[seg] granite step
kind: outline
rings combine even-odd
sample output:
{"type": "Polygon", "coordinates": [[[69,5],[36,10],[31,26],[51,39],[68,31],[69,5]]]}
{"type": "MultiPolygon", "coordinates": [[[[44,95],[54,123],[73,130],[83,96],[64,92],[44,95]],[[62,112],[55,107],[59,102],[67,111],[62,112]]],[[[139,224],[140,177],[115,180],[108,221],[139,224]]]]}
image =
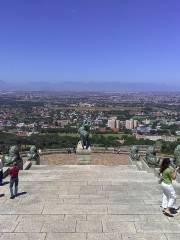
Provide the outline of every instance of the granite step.
{"type": "MultiPolygon", "coordinates": [[[[174,240],[180,239],[180,214],[176,214],[173,218],[168,218],[162,214],[161,203],[161,188],[153,174],[142,171],[138,171],[135,166],[95,166],[91,165],[65,166],[43,166],[33,166],[31,170],[21,171],[19,178],[19,192],[24,193],[13,200],[9,199],[9,190],[8,185],[4,185],[0,189],[5,196],[0,198],[0,240],[16,239],[29,240],[96,240],[174,240]]],[[[178,201],[180,204],[180,186],[176,185],[178,201]]]]}
{"type": "Polygon", "coordinates": [[[80,170],[84,170],[89,169],[87,170],[94,169],[97,171],[99,168],[99,170],[106,169],[113,169],[113,172],[115,169],[128,170],[137,170],[137,169],[136,165],[118,165],[114,166],[100,165],[68,165],[32,165],[31,170],[40,170],[38,169],[45,170],[54,170],[58,169],[63,170],[67,170],[71,169],[73,170],[77,169],[80,170]]]}

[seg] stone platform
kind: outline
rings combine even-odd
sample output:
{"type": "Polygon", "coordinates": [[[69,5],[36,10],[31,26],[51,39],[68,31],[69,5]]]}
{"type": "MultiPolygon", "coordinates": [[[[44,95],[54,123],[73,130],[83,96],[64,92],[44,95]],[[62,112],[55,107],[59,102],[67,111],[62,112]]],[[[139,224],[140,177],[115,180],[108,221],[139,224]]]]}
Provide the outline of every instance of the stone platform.
{"type": "MultiPolygon", "coordinates": [[[[90,164],[93,165],[127,165],[129,161],[129,159],[128,154],[122,154],[104,153],[96,153],[92,152],[90,156],[91,156],[91,160],[90,164]]],[[[53,154],[46,155],[42,155],[41,158],[41,164],[46,165],[78,165],[79,163],[78,159],[76,154],[67,154],[59,153],[61,154],[55,153],[51,153],[53,154]]]]}
{"type": "MultiPolygon", "coordinates": [[[[166,217],[162,214],[160,206],[161,191],[156,179],[153,174],[137,170],[136,166],[129,166],[125,165],[119,166],[86,165],[50,166],[41,165],[39,166],[34,166],[29,170],[20,172],[20,179],[19,192],[27,192],[12,200],[9,199],[9,193],[8,184],[0,188],[0,192],[6,195],[0,198],[0,240],[176,240],[180,239],[180,213],[173,218],[166,217]]],[[[177,185],[178,201],[180,203],[180,189],[177,185]]]]}

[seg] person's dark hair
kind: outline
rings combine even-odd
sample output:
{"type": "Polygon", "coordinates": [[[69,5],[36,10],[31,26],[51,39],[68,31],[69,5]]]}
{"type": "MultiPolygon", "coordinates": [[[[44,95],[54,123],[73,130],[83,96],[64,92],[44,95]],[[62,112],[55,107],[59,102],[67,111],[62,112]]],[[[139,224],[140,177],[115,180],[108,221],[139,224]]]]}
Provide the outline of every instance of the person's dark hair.
{"type": "Polygon", "coordinates": [[[166,169],[169,167],[170,163],[170,159],[168,158],[163,158],[160,168],[160,173],[161,173],[166,169]]]}

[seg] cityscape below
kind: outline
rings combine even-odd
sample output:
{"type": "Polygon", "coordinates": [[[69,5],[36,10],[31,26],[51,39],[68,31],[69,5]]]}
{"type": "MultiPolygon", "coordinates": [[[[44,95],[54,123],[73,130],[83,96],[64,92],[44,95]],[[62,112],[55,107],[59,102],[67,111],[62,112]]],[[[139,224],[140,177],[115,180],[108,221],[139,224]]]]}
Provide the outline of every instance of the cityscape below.
{"type": "Polygon", "coordinates": [[[20,92],[3,91],[0,95],[0,100],[1,104],[0,111],[0,119],[1,151],[7,151],[8,147],[13,144],[20,144],[22,149],[26,149],[30,145],[34,144],[41,148],[65,148],[77,146],[78,138],[78,130],[84,119],[88,119],[90,123],[92,145],[100,147],[114,147],[118,148],[122,145],[142,145],[155,144],[161,147],[164,152],[172,153],[177,144],[180,140],[180,113],[179,109],[180,103],[180,96],[178,92],[166,92],[162,93],[158,92],[124,92],[120,93],[108,92],[51,92],[35,91],[28,92],[18,91],[20,92]]]}

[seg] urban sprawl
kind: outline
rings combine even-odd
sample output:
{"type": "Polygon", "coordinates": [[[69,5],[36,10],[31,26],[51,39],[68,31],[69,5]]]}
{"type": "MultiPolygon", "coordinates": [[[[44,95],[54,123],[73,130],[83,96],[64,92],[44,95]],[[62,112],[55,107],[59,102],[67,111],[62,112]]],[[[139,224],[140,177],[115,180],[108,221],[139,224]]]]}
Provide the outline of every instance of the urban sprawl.
{"type": "Polygon", "coordinates": [[[95,146],[108,147],[117,147],[123,145],[130,145],[135,144],[139,145],[154,144],[159,145],[163,148],[164,152],[171,153],[180,139],[180,94],[175,92],[171,93],[145,92],[120,93],[112,92],[105,93],[85,92],[0,92],[0,99],[1,103],[0,112],[0,117],[1,151],[6,151],[6,146],[8,147],[13,144],[20,144],[23,149],[32,144],[35,144],[42,148],[62,148],[76,145],[78,138],[78,129],[85,118],[90,122],[92,144],[95,146]]]}

